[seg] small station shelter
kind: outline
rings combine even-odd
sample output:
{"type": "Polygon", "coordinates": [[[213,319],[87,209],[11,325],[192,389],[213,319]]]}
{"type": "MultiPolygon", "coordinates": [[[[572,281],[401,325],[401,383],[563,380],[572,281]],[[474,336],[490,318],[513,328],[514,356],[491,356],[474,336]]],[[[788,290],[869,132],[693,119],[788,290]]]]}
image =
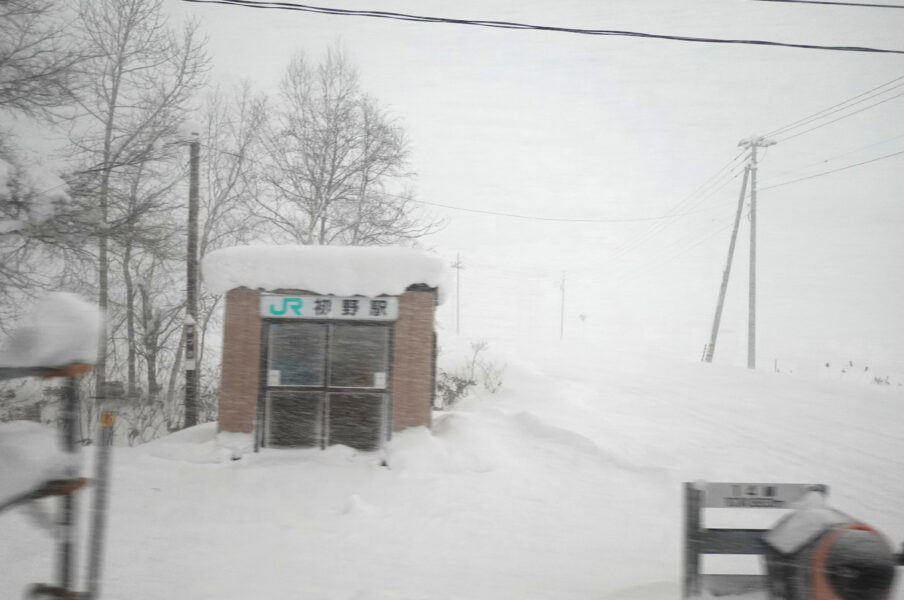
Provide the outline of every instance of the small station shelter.
{"type": "Polygon", "coordinates": [[[205,257],[202,266],[205,283],[213,292],[226,294],[221,383],[219,395],[219,431],[254,434],[255,447],[321,447],[340,443],[362,450],[376,450],[396,431],[415,426],[430,426],[435,383],[436,349],[434,315],[448,271],[441,258],[413,249],[396,247],[250,246],[218,250],[205,257]]]}

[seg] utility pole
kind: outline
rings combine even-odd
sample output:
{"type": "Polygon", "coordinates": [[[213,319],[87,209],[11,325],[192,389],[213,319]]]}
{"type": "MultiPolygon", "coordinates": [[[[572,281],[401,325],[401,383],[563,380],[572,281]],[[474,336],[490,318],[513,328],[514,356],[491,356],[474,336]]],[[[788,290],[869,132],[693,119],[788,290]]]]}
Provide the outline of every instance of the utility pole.
{"type": "Polygon", "coordinates": [[[750,237],[749,293],[748,326],[748,369],[755,369],[756,365],[756,224],[756,186],[757,164],[757,148],[770,146],[776,144],[762,136],[754,136],[748,139],[739,141],[739,146],[751,149],[749,165],[751,189],[749,218],[750,222],[750,237]]]}
{"type": "Polygon", "coordinates": [[[564,336],[564,317],[565,295],[565,291],[566,275],[564,270],[562,274],[560,286],[561,292],[560,315],[560,340],[562,340],[564,336]]]}
{"type": "Polygon", "coordinates": [[[749,175],[750,171],[749,167],[745,167],[741,190],[738,201],[738,205],[730,241],[725,269],[724,269],[715,313],[712,328],[710,342],[705,351],[704,356],[705,362],[712,362],[719,330],[722,312],[729,279],[741,216],[743,209],[749,175]]]}
{"type": "Polygon", "coordinates": [[[196,326],[198,313],[198,225],[200,141],[198,131],[192,131],[190,142],[190,166],[188,220],[187,265],[187,296],[185,326],[185,427],[195,426],[198,421],[198,371],[196,362],[197,344],[196,326]]]}
{"type": "Polygon", "coordinates": [[[460,335],[460,272],[464,267],[462,263],[461,264],[460,254],[456,254],[456,262],[452,264],[452,268],[456,269],[457,272],[456,277],[456,335],[460,335]]]}

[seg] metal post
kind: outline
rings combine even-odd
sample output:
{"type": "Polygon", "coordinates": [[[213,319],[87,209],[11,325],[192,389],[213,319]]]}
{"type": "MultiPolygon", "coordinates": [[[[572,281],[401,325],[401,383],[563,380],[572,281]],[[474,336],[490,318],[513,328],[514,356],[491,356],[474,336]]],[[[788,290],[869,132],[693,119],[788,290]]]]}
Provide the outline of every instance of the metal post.
{"type": "Polygon", "coordinates": [[[114,429],[115,416],[113,412],[105,411],[100,414],[100,427],[98,444],[96,450],[95,482],[94,493],[93,520],[89,554],[87,590],[87,599],[94,599],[98,597],[100,586],[100,573],[103,556],[102,552],[105,532],[110,458],[114,429]]]}
{"type": "Polygon", "coordinates": [[[710,342],[706,349],[704,358],[705,362],[712,362],[719,330],[722,312],[729,279],[741,216],[743,209],[744,202],[750,169],[745,167],[739,200],[731,237],[726,264],[721,283],[711,334],[710,342]]]}
{"type": "MultiPolygon", "coordinates": [[[[76,502],[74,493],[62,496],[62,513],[60,519],[60,541],[58,547],[58,573],[59,587],[67,591],[73,583],[74,576],[75,546],[74,540],[76,528],[76,502]]],[[[62,438],[64,451],[73,455],[77,449],[78,414],[79,410],[78,383],[74,377],[69,377],[67,381],[62,409],[62,438]]],[[[67,470],[66,476],[72,478],[77,474],[75,465],[71,465],[67,470]]]]}
{"type": "Polygon", "coordinates": [[[185,428],[198,424],[198,371],[196,363],[196,330],[198,302],[198,214],[200,142],[196,131],[190,144],[190,171],[188,217],[187,268],[187,297],[185,327],[186,352],[185,361],[186,376],[185,403],[185,428]]]}
{"type": "Polygon", "coordinates": [[[700,543],[702,492],[697,489],[693,483],[684,483],[684,528],[683,568],[684,572],[683,598],[687,599],[699,595],[701,590],[700,579],[700,543]]]}

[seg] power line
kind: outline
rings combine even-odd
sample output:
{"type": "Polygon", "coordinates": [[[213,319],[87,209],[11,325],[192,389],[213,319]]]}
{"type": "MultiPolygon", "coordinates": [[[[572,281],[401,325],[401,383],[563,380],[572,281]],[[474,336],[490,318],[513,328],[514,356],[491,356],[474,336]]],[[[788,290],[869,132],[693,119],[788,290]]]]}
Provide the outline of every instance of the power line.
{"type": "Polygon", "coordinates": [[[820,124],[813,127],[786,137],[778,138],[777,141],[786,141],[800,136],[836,122],[860,113],[890,101],[899,97],[904,96],[904,92],[903,92],[857,110],[820,124]]]}
{"type": "MultiPolygon", "coordinates": [[[[851,104],[852,102],[888,86],[904,79],[904,75],[898,77],[824,109],[793,122],[787,125],[780,127],[765,134],[768,137],[772,137],[803,125],[807,124],[824,116],[838,112],[834,109],[842,110],[859,102],[851,104]]],[[[886,90],[875,95],[879,95],[891,90],[886,90]]],[[[893,89],[899,87],[895,85],[893,89]]],[[[870,98],[864,98],[864,101],[870,98]]]]}
{"type": "MultiPolygon", "coordinates": [[[[675,205],[667,214],[672,217],[680,215],[674,213],[678,208],[696,198],[697,199],[689,204],[692,208],[698,206],[723,188],[739,174],[736,167],[731,168],[738,160],[744,156],[745,152],[741,151],[730,161],[698,188],[675,205]],[[718,181],[724,177],[721,172],[729,170],[727,174],[729,178],[716,185],[718,181]],[[704,193],[708,186],[710,189],[704,193]]],[[[669,225],[668,221],[655,224],[634,238],[627,241],[614,251],[610,258],[617,259],[625,255],[629,252],[641,246],[665,229],[669,225]]]]}
{"type": "Polygon", "coordinates": [[[881,145],[904,138],[904,134],[901,134],[888,138],[849,150],[837,155],[832,156],[819,160],[819,161],[800,166],[799,169],[807,169],[811,167],[822,166],[831,161],[841,158],[860,153],[865,150],[877,146],[881,145]]]}
{"type": "Polygon", "coordinates": [[[758,0],[756,1],[769,2],[775,2],[795,4],[814,4],[823,5],[846,6],[864,7],[871,8],[889,8],[904,9],[904,5],[879,4],[875,3],[858,3],[823,0],[758,0]]]}
{"type": "Polygon", "coordinates": [[[900,155],[904,155],[904,150],[902,150],[872,159],[853,164],[823,172],[781,183],[765,187],[760,188],[760,191],[768,190],[819,177],[861,166],[900,155]]]}
{"type": "Polygon", "coordinates": [[[835,46],[755,40],[715,38],[658,34],[620,30],[590,29],[571,28],[503,21],[458,19],[381,11],[341,9],[285,2],[260,2],[252,0],[182,0],[187,2],[231,5],[252,8],[289,10],[339,16],[355,16],[427,23],[440,23],[506,29],[530,30],[598,36],[615,36],[703,43],[752,45],[820,50],[877,53],[904,54],[904,50],[897,50],[855,46],[835,46]]]}
{"type": "Polygon", "coordinates": [[[546,222],[581,223],[616,223],[629,222],[656,221],[675,218],[676,217],[703,212],[708,209],[703,209],[674,214],[668,213],[664,215],[648,217],[602,219],[596,218],[581,218],[547,217],[504,212],[493,211],[461,207],[416,199],[412,201],[422,204],[471,213],[546,222]]]}

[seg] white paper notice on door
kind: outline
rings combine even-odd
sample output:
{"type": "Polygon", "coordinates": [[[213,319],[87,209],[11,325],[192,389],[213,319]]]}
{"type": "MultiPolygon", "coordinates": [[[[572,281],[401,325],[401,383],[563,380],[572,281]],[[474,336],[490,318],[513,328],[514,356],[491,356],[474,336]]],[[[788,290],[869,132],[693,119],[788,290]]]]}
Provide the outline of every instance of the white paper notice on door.
{"type": "Polygon", "coordinates": [[[382,389],[386,388],[387,378],[385,372],[374,372],[374,380],[373,387],[382,389]]]}
{"type": "Polygon", "coordinates": [[[269,370],[268,373],[267,386],[280,386],[280,370],[269,370]]]}

